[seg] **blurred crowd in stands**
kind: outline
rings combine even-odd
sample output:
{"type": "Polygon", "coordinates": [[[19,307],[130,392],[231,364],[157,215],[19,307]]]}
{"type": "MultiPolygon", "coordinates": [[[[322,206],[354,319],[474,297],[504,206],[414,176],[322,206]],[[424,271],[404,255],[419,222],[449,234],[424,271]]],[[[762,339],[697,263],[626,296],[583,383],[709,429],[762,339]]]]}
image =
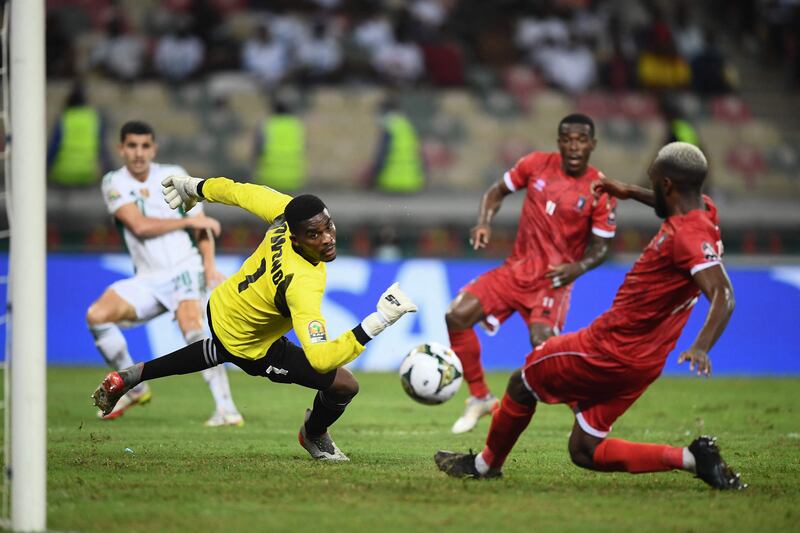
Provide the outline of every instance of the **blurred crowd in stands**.
{"type": "Polygon", "coordinates": [[[131,2],[104,0],[48,0],[48,75],[68,78],[94,70],[124,82],[156,77],[175,84],[217,71],[246,70],[268,88],[287,82],[309,83],[374,82],[404,86],[426,82],[435,86],[458,86],[475,82],[484,68],[494,73],[514,63],[528,63],[542,82],[575,94],[596,86],[614,90],[691,88],[706,95],[730,91],[736,84],[713,30],[723,21],[736,20],[738,34],[730,35],[740,43],[763,48],[772,61],[796,65],[798,7],[791,1],[691,2],[687,0],[672,2],[609,0],[302,0],[176,0],[131,2]]]}
{"type": "MultiPolygon", "coordinates": [[[[368,186],[391,193],[475,191],[475,209],[481,190],[530,149],[554,150],[555,125],[563,114],[578,110],[595,117],[602,144],[591,162],[605,171],[626,169],[622,179],[640,178],[656,146],[675,139],[699,144],[709,155],[719,193],[797,195],[800,190],[800,147],[784,139],[775,123],[753,120],[748,106],[738,94],[742,85],[734,57],[746,56],[779,74],[789,95],[800,86],[800,2],[793,0],[662,0],[47,0],[47,59],[51,173],[60,167],[66,186],[97,185],[101,170],[116,166],[107,155],[121,122],[136,117],[153,122],[161,145],[159,158],[185,164],[191,172],[246,176],[287,190],[368,186]],[[64,156],[78,146],[97,160],[82,165],[64,156]],[[71,132],[97,136],[97,142],[68,142],[71,132]]],[[[437,227],[412,236],[370,226],[354,232],[344,245],[357,254],[464,255],[464,228],[437,227]]],[[[734,246],[741,250],[780,253],[785,247],[800,249],[791,234],[767,229],[736,236],[734,246]]],[[[105,247],[114,243],[113,233],[99,226],[80,236],[54,228],[50,237],[52,246],[105,247]]],[[[221,245],[229,249],[245,249],[259,236],[243,226],[228,232],[221,245]]],[[[635,250],[650,231],[634,228],[618,240],[620,250],[635,250]]],[[[513,237],[513,228],[499,228],[493,254],[504,255],[513,237]]]]}

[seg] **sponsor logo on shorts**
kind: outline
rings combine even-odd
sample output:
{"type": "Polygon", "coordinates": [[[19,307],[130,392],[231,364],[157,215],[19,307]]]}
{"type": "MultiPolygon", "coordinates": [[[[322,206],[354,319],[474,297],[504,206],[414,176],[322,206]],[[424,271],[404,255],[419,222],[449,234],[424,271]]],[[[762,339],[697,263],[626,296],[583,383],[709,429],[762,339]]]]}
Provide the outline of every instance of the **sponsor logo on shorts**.
{"type": "Polygon", "coordinates": [[[313,344],[325,342],[327,341],[327,337],[325,327],[321,321],[315,320],[308,323],[308,331],[311,343],[313,344]]]}
{"type": "Polygon", "coordinates": [[[269,374],[271,373],[281,375],[287,375],[289,371],[281,368],[274,367],[271,365],[266,369],[265,374],[269,374]]]}

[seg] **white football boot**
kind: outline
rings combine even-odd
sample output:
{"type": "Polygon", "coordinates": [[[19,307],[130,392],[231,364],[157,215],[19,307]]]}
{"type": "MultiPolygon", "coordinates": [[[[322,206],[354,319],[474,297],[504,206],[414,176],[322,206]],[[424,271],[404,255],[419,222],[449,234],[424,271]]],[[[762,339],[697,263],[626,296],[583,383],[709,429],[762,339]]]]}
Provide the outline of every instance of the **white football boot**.
{"type": "MultiPolygon", "coordinates": [[[[298,440],[300,444],[314,459],[326,461],[349,461],[349,459],[337,446],[328,432],[316,437],[310,437],[305,433],[305,421],[298,432],[298,440]]],[[[309,417],[312,410],[308,409],[305,416],[306,421],[309,417]]]]}
{"type": "Polygon", "coordinates": [[[481,417],[492,414],[499,406],[499,402],[497,398],[490,394],[484,398],[478,398],[471,395],[466,401],[466,406],[463,415],[457,419],[451,429],[452,433],[457,434],[465,433],[470,431],[474,428],[481,417]]]}
{"type": "Polygon", "coordinates": [[[244,426],[244,420],[241,414],[237,412],[230,412],[217,409],[204,424],[205,427],[214,427],[229,426],[240,427],[244,426]]]}

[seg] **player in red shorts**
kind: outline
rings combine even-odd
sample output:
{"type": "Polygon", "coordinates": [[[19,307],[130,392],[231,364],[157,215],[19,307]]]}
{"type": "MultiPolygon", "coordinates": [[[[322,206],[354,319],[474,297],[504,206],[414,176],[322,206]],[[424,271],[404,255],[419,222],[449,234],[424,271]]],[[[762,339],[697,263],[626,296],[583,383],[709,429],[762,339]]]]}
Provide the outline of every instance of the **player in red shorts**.
{"type": "Polygon", "coordinates": [[[688,470],[716,489],[740,489],[747,487],[722,459],[714,438],[700,436],[687,447],[637,443],[607,437],[612,425],[661,373],[668,354],[672,351],[701,292],[711,302],[706,321],[691,347],[679,356],[678,363],[688,361],[697,374],[708,376],[712,370],[708,353],[725,328],[734,307],[733,290],[720,258],[722,249],[716,209],[711,200],[700,192],[708,167],[701,150],[687,143],[670,143],[660,150],[649,170],[653,191],[607,179],[598,180],[596,189],[620,198],[632,198],[654,207],[657,215],[666,220],[625,278],[610,309],[581,331],[549,339],[529,354],[522,369],[513,373],[498,411],[493,416],[485,447],[479,455],[440,451],[434,456],[439,469],[454,477],[496,477],[514,444],[533,416],[537,402],[570,404],[576,416],[569,442],[570,459],[580,467],[599,471],[656,472],[677,469],[688,470]]]}
{"type": "Polygon", "coordinates": [[[451,346],[461,360],[470,392],[465,411],[452,427],[453,434],[472,430],[481,416],[489,414],[498,403],[486,384],[480,357],[480,343],[472,326],[480,322],[491,334],[514,312],[518,312],[529,327],[531,345],[535,347],[563,329],[573,280],[604,261],[608,254],[608,243],[615,233],[615,200],[607,195],[593,196],[590,186],[601,174],[587,163],[596,144],[593,121],[585,115],[575,114],[562,119],[558,127],[558,153],[534,152],[524,157],[496,183],[489,188],[482,198],[478,223],[471,231],[471,242],[476,250],[487,245],[491,235],[490,222],[500,207],[504,197],[523,188],[526,192],[513,252],[501,266],[484,274],[463,288],[447,310],[446,321],[451,346]]]}

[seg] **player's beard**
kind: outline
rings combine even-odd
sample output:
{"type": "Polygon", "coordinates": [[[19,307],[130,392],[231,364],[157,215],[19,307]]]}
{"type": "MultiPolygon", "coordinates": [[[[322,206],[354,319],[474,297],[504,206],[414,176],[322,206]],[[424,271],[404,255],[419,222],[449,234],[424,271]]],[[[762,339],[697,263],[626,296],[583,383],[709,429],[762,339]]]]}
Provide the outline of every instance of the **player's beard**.
{"type": "Polygon", "coordinates": [[[654,188],[654,209],[657,216],[663,219],[666,219],[668,215],[668,208],[666,200],[666,196],[664,195],[662,187],[658,183],[654,188]]]}

